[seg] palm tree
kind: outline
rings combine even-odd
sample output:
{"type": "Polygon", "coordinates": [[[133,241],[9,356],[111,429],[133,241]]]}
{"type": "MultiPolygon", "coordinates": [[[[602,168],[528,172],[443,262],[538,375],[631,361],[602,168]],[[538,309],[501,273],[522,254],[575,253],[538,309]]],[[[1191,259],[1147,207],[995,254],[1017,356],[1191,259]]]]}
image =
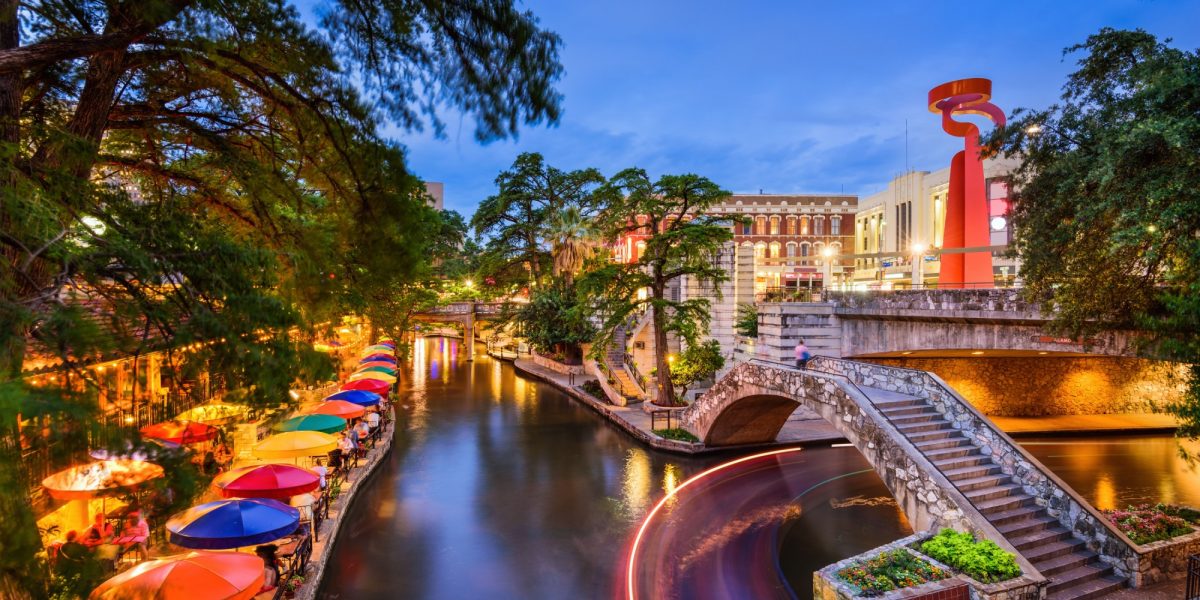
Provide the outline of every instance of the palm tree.
{"type": "Polygon", "coordinates": [[[551,216],[546,225],[545,237],[550,241],[554,275],[566,278],[566,282],[570,283],[585,261],[595,250],[595,232],[591,221],[583,212],[580,206],[572,204],[551,216]]]}

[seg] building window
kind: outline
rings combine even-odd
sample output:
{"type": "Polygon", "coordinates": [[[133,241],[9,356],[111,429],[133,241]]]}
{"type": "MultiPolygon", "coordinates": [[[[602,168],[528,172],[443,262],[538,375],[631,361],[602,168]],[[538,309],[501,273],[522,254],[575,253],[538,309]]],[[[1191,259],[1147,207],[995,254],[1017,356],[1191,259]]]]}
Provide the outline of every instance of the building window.
{"type": "Polygon", "coordinates": [[[835,216],[831,218],[831,229],[830,233],[835,236],[840,235],[840,227],[841,217],[835,216]]]}
{"type": "Polygon", "coordinates": [[[796,235],[796,218],[793,216],[787,216],[787,235],[796,235]]]}
{"type": "Polygon", "coordinates": [[[779,235],[780,221],[780,216],[772,216],[770,222],[770,235],[779,235]]]}
{"type": "Polygon", "coordinates": [[[741,224],[741,233],[744,235],[752,235],[753,231],[753,225],[751,221],[746,221],[741,224]]]}
{"type": "Polygon", "coordinates": [[[814,235],[824,235],[824,217],[817,217],[814,221],[813,225],[814,229],[814,235]]]}
{"type": "Polygon", "coordinates": [[[765,216],[758,216],[756,220],[756,229],[755,234],[760,235],[766,235],[767,227],[767,222],[765,216]]]}
{"type": "Polygon", "coordinates": [[[762,243],[757,243],[754,248],[754,254],[756,259],[761,259],[765,257],[766,251],[766,245],[762,243]]]}
{"type": "Polygon", "coordinates": [[[809,235],[809,217],[801,217],[800,224],[800,235],[809,235]]]}
{"type": "Polygon", "coordinates": [[[770,251],[770,258],[780,258],[780,244],[777,242],[772,242],[769,247],[770,251]]]}

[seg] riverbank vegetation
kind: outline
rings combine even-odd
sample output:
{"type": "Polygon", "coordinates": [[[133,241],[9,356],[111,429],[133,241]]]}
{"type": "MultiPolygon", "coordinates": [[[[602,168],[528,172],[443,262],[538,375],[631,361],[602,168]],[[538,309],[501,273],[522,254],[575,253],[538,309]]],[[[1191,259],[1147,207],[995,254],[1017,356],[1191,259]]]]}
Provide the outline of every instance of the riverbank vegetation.
{"type": "Polygon", "coordinates": [[[901,548],[899,548],[841,569],[836,573],[838,578],[858,589],[860,596],[867,597],[878,596],[890,591],[948,578],[951,574],[901,548]]]}
{"type": "Polygon", "coordinates": [[[990,540],[976,540],[972,534],[965,532],[958,532],[951,529],[943,529],[935,536],[920,545],[920,551],[933,559],[962,572],[982,583],[992,583],[1009,580],[1022,574],[1013,554],[1006,551],[990,540]]]}
{"type": "Polygon", "coordinates": [[[1194,532],[1196,525],[1200,524],[1200,511],[1193,509],[1160,503],[1154,506],[1148,505],[1130,506],[1123,510],[1106,510],[1103,514],[1134,542],[1140,545],[1169,539],[1194,532]]]}

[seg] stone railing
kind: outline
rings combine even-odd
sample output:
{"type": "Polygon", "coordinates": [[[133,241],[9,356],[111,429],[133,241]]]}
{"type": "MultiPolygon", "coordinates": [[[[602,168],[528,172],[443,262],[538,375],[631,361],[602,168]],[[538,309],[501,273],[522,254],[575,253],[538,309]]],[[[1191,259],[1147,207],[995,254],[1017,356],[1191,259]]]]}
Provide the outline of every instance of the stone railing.
{"type": "Polygon", "coordinates": [[[617,406],[626,406],[628,403],[627,399],[612,386],[608,381],[609,376],[597,361],[590,359],[585,359],[585,368],[587,373],[593,375],[597,380],[607,398],[608,403],[617,406]]]}
{"type": "Polygon", "coordinates": [[[837,305],[839,314],[856,312],[873,313],[888,313],[910,311],[918,311],[943,315],[963,314],[992,315],[1010,319],[1047,320],[1041,313],[1040,303],[1026,301],[1021,290],[1014,288],[994,288],[990,289],[943,289],[901,290],[881,292],[829,292],[828,299],[837,305]]]}
{"type": "Polygon", "coordinates": [[[582,375],[586,373],[585,365],[568,365],[541,355],[534,351],[531,354],[531,360],[538,366],[563,375],[582,375]]]}
{"type": "Polygon", "coordinates": [[[1131,578],[1134,585],[1138,585],[1139,553],[1136,545],[1084,499],[934,374],[923,371],[819,356],[810,361],[810,368],[843,376],[857,384],[927,398],[933,407],[980,447],[1008,475],[1065,527],[1080,538],[1121,576],[1131,578]]]}

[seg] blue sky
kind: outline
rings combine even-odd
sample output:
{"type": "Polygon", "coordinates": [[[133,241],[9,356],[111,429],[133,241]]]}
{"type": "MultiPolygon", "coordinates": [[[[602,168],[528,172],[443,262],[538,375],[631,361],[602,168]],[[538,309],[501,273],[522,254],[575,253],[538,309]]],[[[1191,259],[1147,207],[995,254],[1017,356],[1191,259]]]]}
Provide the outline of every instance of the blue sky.
{"type": "Polygon", "coordinates": [[[937,118],[925,108],[926,93],[934,84],[965,77],[988,77],[994,81],[994,102],[1007,112],[1017,107],[1043,107],[1055,101],[1075,59],[1063,60],[1061,50],[1103,27],[1142,28],[1187,50],[1200,47],[1200,2],[1167,0],[996,2],[792,2],[757,0],[536,0],[523,3],[564,40],[561,56],[566,72],[559,86],[564,96],[564,115],[557,126],[524,127],[518,139],[481,145],[474,141],[471,119],[450,118],[445,139],[415,132],[393,136],[408,148],[411,169],[422,178],[446,183],[446,205],[470,217],[479,201],[494,192],[493,178],[522,151],[538,151],[559,168],[597,167],[608,176],[629,165],[645,168],[654,176],[664,173],[698,172],[733,192],[872,194],[906,168],[905,123],[907,119],[908,167],[927,171],[943,167],[962,142],[942,133],[937,118]]]}

